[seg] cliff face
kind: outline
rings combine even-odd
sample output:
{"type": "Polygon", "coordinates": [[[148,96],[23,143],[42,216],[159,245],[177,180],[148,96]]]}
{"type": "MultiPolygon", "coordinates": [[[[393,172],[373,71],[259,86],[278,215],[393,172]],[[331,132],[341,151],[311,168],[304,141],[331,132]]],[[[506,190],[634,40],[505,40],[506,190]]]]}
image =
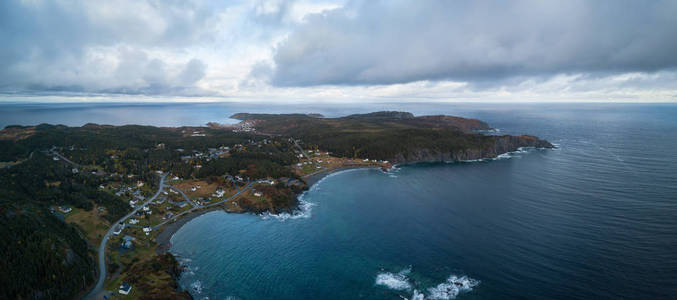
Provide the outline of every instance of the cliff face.
{"type": "Polygon", "coordinates": [[[439,162],[460,161],[490,158],[494,158],[501,154],[516,151],[522,147],[549,148],[555,148],[552,144],[544,140],[539,139],[535,137],[526,135],[520,136],[503,135],[494,137],[492,143],[486,147],[482,148],[473,148],[458,150],[443,151],[425,148],[413,150],[406,153],[401,153],[392,159],[395,163],[439,162]]]}

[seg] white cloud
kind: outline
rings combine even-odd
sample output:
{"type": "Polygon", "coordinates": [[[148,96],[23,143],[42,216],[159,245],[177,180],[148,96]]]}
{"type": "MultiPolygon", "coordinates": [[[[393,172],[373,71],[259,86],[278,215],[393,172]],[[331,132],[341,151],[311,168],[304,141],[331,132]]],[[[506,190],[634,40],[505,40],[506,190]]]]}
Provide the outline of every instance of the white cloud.
{"type": "Polygon", "coordinates": [[[238,1],[224,4],[207,1],[40,1],[9,1],[0,2],[0,93],[1,97],[93,97],[108,100],[148,97],[168,100],[255,100],[357,102],[362,101],[584,101],[677,101],[677,48],[676,4],[669,1],[619,2],[612,5],[579,1],[544,2],[538,1],[495,2],[389,1],[238,1]]]}

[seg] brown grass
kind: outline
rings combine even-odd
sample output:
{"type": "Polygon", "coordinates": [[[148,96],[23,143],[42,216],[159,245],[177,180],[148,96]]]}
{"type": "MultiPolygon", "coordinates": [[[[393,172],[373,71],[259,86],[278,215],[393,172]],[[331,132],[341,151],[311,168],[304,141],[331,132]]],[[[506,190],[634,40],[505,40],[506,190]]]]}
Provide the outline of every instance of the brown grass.
{"type": "Polygon", "coordinates": [[[82,229],[87,237],[87,240],[93,245],[98,245],[101,239],[110,226],[107,221],[100,216],[97,207],[96,207],[89,211],[81,210],[83,209],[73,208],[73,211],[66,215],[65,218],[66,222],[76,224],[82,229]]]}
{"type": "Polygon", "coordinates": [[[191,198],[206,197],[210,197],[216,191],[219,186],[219,184],[215,182],[211,184],[208,184],[207,181],[201,180],[186,180],[174,185],[178,188],[182,190],[185,194],[191,198]],[[191,187],[198,185],[202,187],[196,190],[195,192],[191,191],[191,187]]]}

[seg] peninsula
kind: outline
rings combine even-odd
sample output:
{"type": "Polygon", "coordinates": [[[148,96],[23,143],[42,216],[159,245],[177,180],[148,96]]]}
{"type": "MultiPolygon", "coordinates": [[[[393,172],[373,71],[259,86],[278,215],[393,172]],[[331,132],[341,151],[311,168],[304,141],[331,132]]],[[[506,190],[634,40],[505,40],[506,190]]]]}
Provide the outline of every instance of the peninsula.
{"type": "Polygon", "coordinates": [[[166,252],[171,235],[188,220],[205,212],[217,209],[238,213],[290,213],[298,207],[297,196],[324,175],[347,168],[389,168],[395,165],[421,162],[460,161],[490,158],[525,147],[553,148],[549,142],[532,136],[488,135],[489,125],[479,120],[448,116],[418,116],[405,112],[376,112],[329,119],[317,114],[260,114],[238,113],[231,117],[242,121],[234,126],[211,123],[204,127],[163,128],[137,125],[117,126],[90,124],[80,127],[69,127],[61,125],[9,126],[0,131],[0,198],[2,249],[5,256],[2,266],[12,278],[2,277],[2,298],[97,298],[126,295],[133,298],[173,297],[179,299],[191,297],[184,291],[179,291],[176,281],[182,270],[175,258],[166,252]]]}

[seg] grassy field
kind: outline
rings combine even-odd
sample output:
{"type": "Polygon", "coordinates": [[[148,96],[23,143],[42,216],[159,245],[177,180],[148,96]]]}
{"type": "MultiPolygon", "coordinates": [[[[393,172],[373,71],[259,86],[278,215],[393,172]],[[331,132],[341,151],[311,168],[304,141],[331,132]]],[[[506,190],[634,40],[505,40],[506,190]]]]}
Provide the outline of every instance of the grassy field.
{"type": "Polygon", "coordinates": [[[219,187],[219,183],[215,182],[210,184],[204,180],[185,180],[175,185],[175,186],[183,191],[189,198],[195,199],[201,197],[206,198],[212,196],[219,187]],[[195,191],[190,190],[192,187],[196,187],[199,186],[201,187],[195,191]]]}
{"type": "Polygon", "coordinates": [[[110,226],[108,222],[98,214],[100,213],[97,207],[96,207],[89,211],[81,210],[83,209],[73,208],[71,212],[65,215],[66,222],[75,224],[84,231],[88,241],[93,245],[98,245],[104,235],[110,226]]]}

